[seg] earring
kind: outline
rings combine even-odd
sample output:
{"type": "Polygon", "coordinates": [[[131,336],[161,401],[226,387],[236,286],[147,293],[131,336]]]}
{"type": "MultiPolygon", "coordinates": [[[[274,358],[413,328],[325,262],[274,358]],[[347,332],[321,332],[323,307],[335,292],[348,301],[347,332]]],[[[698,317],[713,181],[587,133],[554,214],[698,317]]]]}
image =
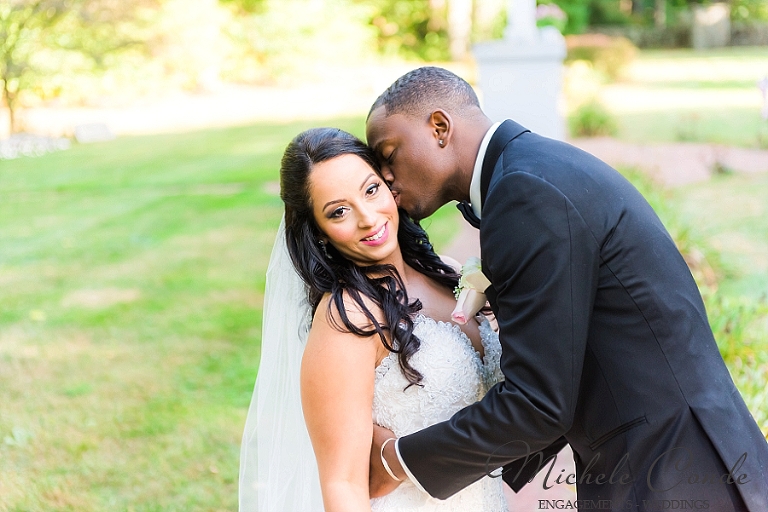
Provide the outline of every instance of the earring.
{"type": "Polygon", "coordinates": [[[327,248],[327,243],[325,240],[321,239],[317,241],[326,259],[332,259],[331,255],[328,253],[327,248]]]}
{"type": "Polygon", "coordinates": [[[444,140],[440,139],[439,141],[439,145],[442,147],[444,144],[444,140]]]}

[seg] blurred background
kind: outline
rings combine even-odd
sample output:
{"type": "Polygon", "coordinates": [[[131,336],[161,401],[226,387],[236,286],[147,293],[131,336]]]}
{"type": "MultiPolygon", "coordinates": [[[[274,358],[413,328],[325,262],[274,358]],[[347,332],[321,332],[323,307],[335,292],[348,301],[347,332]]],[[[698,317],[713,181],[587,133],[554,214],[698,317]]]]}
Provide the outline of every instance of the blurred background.
{"type": "MultiPolygon", "coordinates": [[[[509,1],[489,0],[0,0],[0,511],[236,511],[239,442],[258,367],[264,274],[282,209],[277,181],[280,156],[287,142],[305,128],[322,125],[341,127],[362,137],[369,104],[398,76],[427,62],[450,68],[484,93],[473,47],[504,37],[509,1]]],[[[535,24],[563,32],[567,50],[556,108],[565,121],[569,140],[614,165],[644,193],[676,240],[701,289],[722,354],[764,434],[768,432],[768,68],[768,1],[735,0],[725,3],[678,0],[539,0],[535,24]]],[[[473,243],[456,209],[449,205],[424,222],[438,251],[460,253],[473,243]]]]}

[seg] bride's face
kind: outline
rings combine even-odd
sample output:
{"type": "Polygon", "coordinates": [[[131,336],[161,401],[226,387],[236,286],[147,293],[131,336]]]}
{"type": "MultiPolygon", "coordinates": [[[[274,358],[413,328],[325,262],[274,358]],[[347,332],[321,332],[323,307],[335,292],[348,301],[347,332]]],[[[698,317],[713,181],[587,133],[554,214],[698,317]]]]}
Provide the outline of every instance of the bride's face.
{"type": "Polygon", "coordinates": [[[309,190],[313,208],[313,214],[318,226],[327,239],[340,253],[358,265],[364,266],[381,263],[392,263],[392,257],[398,247],[397,234],[399,217],[396,204],[391,193],[382,179],[366,162],[356,155],[345,154],[315,165],[309,176],[309,190]]]}

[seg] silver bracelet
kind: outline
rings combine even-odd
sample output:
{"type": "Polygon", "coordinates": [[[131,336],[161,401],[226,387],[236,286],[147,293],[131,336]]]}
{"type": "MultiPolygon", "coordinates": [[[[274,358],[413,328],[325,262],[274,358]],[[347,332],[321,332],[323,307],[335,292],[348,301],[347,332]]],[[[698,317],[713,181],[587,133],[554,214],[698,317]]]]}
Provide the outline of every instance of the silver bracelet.
{"type": "Polygon", "coordinates": [[[383,452],[386,445],[389,441],[395,441],[397,438],[388,438],[382,443],[380,451],[380,456],[382,464],[387,473],[396,481],[400,482],[403,480],[396,476],[390,467],[384,456],[383,452]]]}

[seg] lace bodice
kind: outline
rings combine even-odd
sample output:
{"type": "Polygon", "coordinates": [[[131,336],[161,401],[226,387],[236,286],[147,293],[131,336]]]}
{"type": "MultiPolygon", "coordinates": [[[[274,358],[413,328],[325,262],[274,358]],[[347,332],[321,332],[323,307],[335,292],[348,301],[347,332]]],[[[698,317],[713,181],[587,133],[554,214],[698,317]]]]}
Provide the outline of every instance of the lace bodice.
{"type": "MultiPolygon", "coordinates": [[[[411,365],[423,375],[422,386],[410,386],[398,365],[397,354],[391,352],[376,369],[373,409],[373,421],[390,429],[399,437],[448,419],[456,412],[480,399],[491,386],[503,379],[499,364],[501,349],[497,335],[486,320],[479,326],[484,353],[482,359],[469,340],[457,325],[436,321],[420,314],[414,321],[414,334],[421,340],[421,347],[410,359],[411,365]]],[[[404,481],[391,495],[371,500],[373,512],[507,512],[501,479],[486,477],[446,500],[435,500],[408,481],[404,481]]]]}

